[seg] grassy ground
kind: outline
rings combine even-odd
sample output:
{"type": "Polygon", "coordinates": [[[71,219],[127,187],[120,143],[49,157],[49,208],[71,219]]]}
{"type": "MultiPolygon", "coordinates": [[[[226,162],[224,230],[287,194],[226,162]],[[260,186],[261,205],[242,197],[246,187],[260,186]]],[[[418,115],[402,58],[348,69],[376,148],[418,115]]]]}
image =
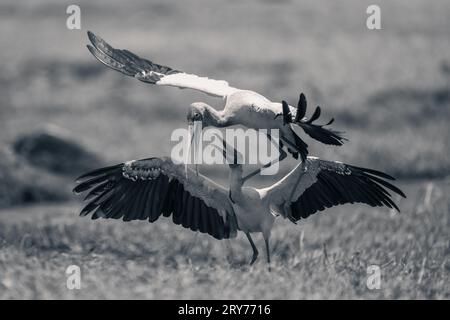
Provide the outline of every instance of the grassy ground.
{"type": "MultiPolygon", "coordinates": [[[[11,207],[0,210],[0,299],[21,298],[418,298],[450,298],[449,180],[450,58],[449,20],[445,14],[450,8],[448,1],[379,1],[382,11],[382,31],[368,31],[365,26],[367,1],[326,1],[319,6],[315,1],[231,1],[192,1],[188,4],[172,1],[79,1],[82,12],[82,31],[65,29],[65,2],[46,0],[36,4],[32,1],[3,1],[0,5],[1,58],[8,63],[0,64],[0,203],[17,203],[19,193],[34,187],[42,190],[40,199],[70,199],[66,202],[11,207]],[[267,271],[262,253],[259,264],[251,268],[245,265],[250,257],[250,247],[242,235],[232,242],[235,264],[231,267],[223,256],[224,246],[205,236],[197,235],[164,221],[150,225],[142,222],[96,221],[76,217],[81,205],[67,193],[73,177],[42,172],[14,157],[7,149],[18,136],[48,126],[65,132],[107,163],[171,153],[170,134],[175,128],[185,127],[185,106],[194,101],[204,101],[220,108],[221,102],[194,92],[165,88],[153,88],[104,68],[91,57],[85,47],[87,30],[92,30],[113,44],[182,70],[229,81],[233,86],[255,90],[274,100],[285,99],[295,104],[299,91],[305,92],[311,107],[320,103],[325,117],[336,117],[335,128],[345,130],[350,141],[342,148],[327,148],[307,140],[314,155],[387,171],[397,176],[409,198],[400,202],[401,214],[359,206],[344,206],[313,216],[298,226],[280,220],[273,232],[272,246],[273,258],[272,273],[267,271]],[[82,290],[67,290],[65,270],[71,264],[80,265],[82,273],[82,290]],[[372,263],[382,266],[381,290],[368,290],[366,267],[372,263]]],[[[227,173],[222,170],[201,169],[222,181],[227,173]]],[[[294,164],[291,159],[283,167],[284,172],[294,164]]],[[[258,245],[263,253],[263,242],[258,238],[258,245]]]]}
{"type": "MultiPolygon", "coordinates": [[[[449,181],[429,184],[417,183],[402,185],[410,196],[410,200],[399,203],[405,210],[399,214],[385,210],[375,210],[357,206],[346,206],[312,217],[297,227],[281,220],[274,229],[272,241],[272,271],[268,273],[263,254],[253,267],[246,266],[251,256],[250,246],[243,235],[232,241],[234,264],[230,265],[223,254],[226,250],[222,243],[202,234],[194,234],[163,219],[152,225],[141,222],[99,221],[76,218],[79,203],[5,210],[0,213],[0,232],[2,239],[0,254],[0,298],[85,298],[89,299],[108,298],[132,299],[137,298],[165,298],[282,299],[348,299],[405,298],[434,299],[449,298],[450,244],[448,233],[450,225],[448,210],[450,203],[446,197],[450,189],[449,181]],[[70,265],[77,265],[81,267],[82,290],[67,290],[65,269],[70,265]],[[381,289],[369,290],[366,285],[368,278],[367,268],[370,264],[381,267],[381,289]]],[[[263,240],[256,236],[257,244],[263,252],[263,240]]]]}

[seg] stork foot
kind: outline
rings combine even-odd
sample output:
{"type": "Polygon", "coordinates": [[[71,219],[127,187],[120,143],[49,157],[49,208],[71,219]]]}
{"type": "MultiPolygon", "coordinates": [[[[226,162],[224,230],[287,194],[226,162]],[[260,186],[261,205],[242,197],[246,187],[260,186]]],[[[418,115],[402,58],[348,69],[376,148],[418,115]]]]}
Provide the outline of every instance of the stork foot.
{"type": "Polygon", "coordinates": [[[264,237],[265,244],[266,248],[266,254],[268,269],[269,272],[271,272],[271,268],[270,261],[271,263],[270,256],[269,239],[268,237],[264,237]]]}
{"type": "Polygon", "coordinates": [[[250,265],[253,265],[256,261],[258,257],[258,253],[259,254],[257,250],[253,252],[252,261],[251,259],[250,265]]]}
{"type": "Polygon", "coordinates": [[[251,259],[250,265],[253,265],[257,259],[258,255],[258,251],[253,241],[249,232],[245,232],[246,235],[251,245],[253,252],[252,261],[251,259]]]}

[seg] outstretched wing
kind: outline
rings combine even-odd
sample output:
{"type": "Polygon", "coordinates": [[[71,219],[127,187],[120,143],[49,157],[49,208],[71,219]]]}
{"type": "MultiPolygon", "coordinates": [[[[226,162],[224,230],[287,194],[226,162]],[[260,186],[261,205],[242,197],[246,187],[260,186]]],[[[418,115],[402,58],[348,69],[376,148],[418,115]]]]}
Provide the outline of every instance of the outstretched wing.
{"type": "Polygon", "coordinates": [[[229,86],[228,82],[221,80],[215,80],[187,73],[154,63],[151,61],[141,58],[135,54],[127,50],[115,49],[102,39],[88,30],[88,36],[92,44],[87,46],[90,52],[101,62],[107,66],[124,74],[135,77],[141,81],[148,83],[165,86],[173,86],[184,89],[188,88],[198,90],[210,95],[218,97],[225,97],[239,89],[237,89],[229,86]]]}
{"type": "Polygon", "coordinates": [[[264,201],[269,205],[273,213],[281,215],[288,218],[294,222],[330,207],[348,203],[363,203],[374,207],[383,206],[400,210],[392,199],[389,190],[406,197],[402,191],[385,180],[395,180],[394,178],[384,173],[375,170],[348,165],[338,162],[326,161],[316,158],[308,157],[305,163],[301,163],[277,183],[267,188],[260,190],[264,201]]]}
{"type": "Polygon", "coordinates": [[[135,160],[109,167],[98,169],[81,176],[77,179],[78,184],[74,189],[75,194],[89,191],[84,199],[89,201],[80,213],[82,217],[92,212],[92,219],[103,218],[123,219],[124,221],[137,220],[147,220],[154,223],[161,215],[167,217],[172,216],[173,222],[191,230],[209,234],[218,239],[234,237],[237,232],[237,224],[233,209],[228,198],[228,191],[224,188],[203,176],[197,175],[190,170],[187,179],[183,166],[174,164],[169,158],[150,158],[141,160],[135,160]]]}

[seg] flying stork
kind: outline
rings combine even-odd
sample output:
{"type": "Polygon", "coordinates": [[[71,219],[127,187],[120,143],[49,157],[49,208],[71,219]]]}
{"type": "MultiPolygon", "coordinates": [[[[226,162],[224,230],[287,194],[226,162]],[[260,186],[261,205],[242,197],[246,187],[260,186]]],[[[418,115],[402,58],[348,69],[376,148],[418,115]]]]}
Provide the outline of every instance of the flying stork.
{"type": "Polygon", "coordinates": [[[251,245],[253,253],[250,265],[256,261],[258,252],[250,233],[262,233],[265,242],[267,262],[270,263],[269,239],[276,217],[280,216],[288,219],[294,223],[324,209],[347,203],[363,203],[374,207],[383,206],[400,210],[391,198],[390,190],[406,198],[402,190],[385,180],[394,180],[394,178],[380,171],[358,167],[338,162],[322,160],[314,157],[309,157],[300,163],[289,173],[271,186],[260,189],[243,185],[247,180],[259,172],[261,168],[244,177],[242,166],[238,160],[239,155],[236,150],[231,157],[227,150],[233,149],[224,142],[222,152],[229,165],[229,186],[226,188],[189,168],[187,178],[183,164],[174,164],[170,158],[150,158],[131,161],[95,170],[79,177],[74,192],[78,194],[90,190],[84,199],[89,201],[79,215],[85,216],[92,212],[92,219],[105,218],[132,220],[147,220],[154,223],[160,216],[171,217],[173,222],[186,228],[208,234],[219,240],[236,237],[238,230],[244,232],[251,245]]]}
{"type": "Polygon", "coordinates": [[[320,115],[320,107],[317,107],[310,119],[304,117],[306,110],[306,100],[303,94],[301,95],[296,109],[285,102],[281,103],[272,102],[263,96],[253,91],[238,89],[230,86],[225,80],[215,80],[187,73],[143,59],[128,50],[115,49],[102,39],[88,30],[88,36],[92,45],[87,45],[90,52],[103,64],[126,75],[134,77],[143,82],[162,86],[172,86],[184,89],[194,89],[215,97],[222,97],[225,101],[224,110],[218,111],[205,103],[201,102],[192,103],[187,114],[187,118],[190,132],[194,121],[202,121],[202,127],[212,126],[219,127],[226,127],[234,125],[242,125],[249,128],[258,129],[279,129],[281,142],[280,147],[285,143],[295,158],[300,154],[302,160],[306,159],[308,152],[308,146],[293,130],[292,123],[299,125],[309,136],[323,143],[330,145],[342,145],[345,139],[337,132],[323,127],[330,124],[333,120],[324,125],[312,124],[320,115]],[[295,117],[295,121],[288,120],[289,125],[285,125],[287,112],[282,119],[277,116],[283,114],[283,106],[289,109],[289,116],[295,117]]]}

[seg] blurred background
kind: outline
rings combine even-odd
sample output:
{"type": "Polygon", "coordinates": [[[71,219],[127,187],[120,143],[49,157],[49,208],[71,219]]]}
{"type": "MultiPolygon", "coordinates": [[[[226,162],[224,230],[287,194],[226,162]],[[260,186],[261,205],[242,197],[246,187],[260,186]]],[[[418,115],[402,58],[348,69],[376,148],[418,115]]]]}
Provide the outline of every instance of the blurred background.
{"type": "MultiPolygon", "coordinates": [[[[426,1],[376,1],[381,9],[381,30],[368,30],[366,9],[373,1],[350,0],[340,1],[251,0],[247,1],[115,1],[5,1],[0,4],[1,63],[0,68],[0,287],[0,298],[400,298],[449,298],[450,243],[449,232],[450,110],[450,3],[444,0],[426,1]],[[335,117],[334,128],[344,131],[349,140],[343,147],[333,148],[307,141],[312,155],[385,171],[397,177],[409,198],[399,202],[402,214],[360,206],[343,206],[312,217],[298,227],[281,220],[273,234],[275,274],[268,274],[260,262],[258,273],[245,267],[231,268],[223,256],[223,247],[207,236],[193,234],[164,220],[150,226],[142,222],[90,221],[76,216],[82,205],[71,192],[75,177],[87,170],[104,165],[152,156],[171,155],[170,135],[175,128],[186,127],[187,106],[194,101],[203,101],[221,109],[224,102],[193,91],[150,86],[106,68],[94,59],[87,50],[86,30],[91,30],[117,48],[125,48],[153,61],[194,74],[227,80],[232,86],[256,91],[275,101],[287,100],[294,105],[300,92],[306,93],[310,110],[317,105],[322,106],[324,119],[335,117]],[[365,287],[366,266],[374,263],[384,266],[386,286],[372,292],[365,287]],[[72,263],[80,265],[85,275],[82,291],[70,291],[65,286],[65,268],[72,263]],[[66,9],[72,3],[81,7],[81,30],[68,30],[66,9]]],[[[236,258],[244,264],[251,253],[244,239],[240,236],[233,244],[236,258]]],[[[201,168],[207,175],[224,182],[227,173],[224,167],[201,168]]],[[[294,166],[294,160],[283,162],[281,175],[294,166]]],[[[255,180],[256,185],[269,184],[270,180],[255,180]]]]}

